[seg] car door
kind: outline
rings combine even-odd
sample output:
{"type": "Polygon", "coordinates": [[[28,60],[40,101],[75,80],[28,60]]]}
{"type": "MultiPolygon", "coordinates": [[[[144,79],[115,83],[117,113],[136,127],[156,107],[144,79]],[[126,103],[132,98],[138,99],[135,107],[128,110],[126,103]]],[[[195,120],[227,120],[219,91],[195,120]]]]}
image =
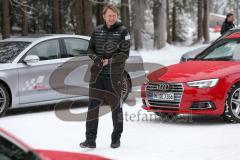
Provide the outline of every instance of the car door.
{"type": "Polygon", "coordinates": [[[87,52],[89,41],[84,39],[78,38],[63,38],[62,41],[65,47],[65,56],[68,57],[72,57],[70,61],[68,61],[66,66],[67,66],[74,69],[72,71],[68,73],[68,75],[65,79],[65,83],[66,85],[70,85],[71,87],[68,88],[69,97],[84,96],[88,95],[88,90],[87,88],[87,93],[83,93],[82,91],[80,96],[79,93],[80,91],[78,87],[81,87],[88,88],[88,81],[85,80],[84,77],[86,74],[88,68],[88,64],[91,63],[91,59],[88,57],[87,52]],[[85,65],[81,65],[84,63],[85,63],[85,65]]]}
{"type": "MultiPolygon", "coordinates": [[[[65,94],[61,93],[55,90],[68,90],[61,85],[60,84],[56,87],[58,89],[52,89],[49,83],[49,79],[52,73],[63,63],[64,63],[64,59],[61,59],[60,55],[61,55],[62,50],[60,47],[60,43],[59,39],[50,39],[52,40],[47,40],[39,43],[31,48],[26,54],[25,56],[28,55],[35,55],[39,56],[40,60],[37,62],[30,64],[31,65],[22,63],[22,67],[19,68],[19,84],[20,102],[21,104],[38,102],[54,100],[60,99],[65,97],[65,94]]],[[[57,84],[58,84],[57,78],[55,78],[56,82],[53,82],[57,84]]]]}

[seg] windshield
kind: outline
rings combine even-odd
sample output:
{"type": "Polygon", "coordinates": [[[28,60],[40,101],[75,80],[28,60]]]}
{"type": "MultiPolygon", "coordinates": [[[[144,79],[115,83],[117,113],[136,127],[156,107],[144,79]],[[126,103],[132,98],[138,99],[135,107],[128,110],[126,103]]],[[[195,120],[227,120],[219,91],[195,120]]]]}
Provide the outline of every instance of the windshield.
{"type": "Polygon", "coordinates": [[[20,53],[22,51],[31,43],[29,42],[0,42],[0,63],[11,63],[20,53]]]}
{"type": "Polygon", "coordinates": [[[225,39],[221,40],[213,45],[211,46],[203,52],[198,56],[197,56],[195,60],[209,60],[218,61],[216,60],[223,61],[239,61],[240,59],[240,40],[239,38],[237,39],[225,39]]]}
{"type": "Polygon", "coordinates": [[[22,160],[26,158],[27,155],[28,154],[16,145],[7,139],[1,136],[0,137],[0,159],[3,160],[22,160]]]}

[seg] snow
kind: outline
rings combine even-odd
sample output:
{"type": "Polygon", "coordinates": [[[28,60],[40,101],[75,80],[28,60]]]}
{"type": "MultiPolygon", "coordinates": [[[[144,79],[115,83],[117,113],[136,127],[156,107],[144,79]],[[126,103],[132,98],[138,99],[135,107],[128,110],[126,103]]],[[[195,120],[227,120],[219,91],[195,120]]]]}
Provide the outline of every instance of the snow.
{"type": "MultiPolygon", "coordinates": [[[[114,159],[140,159],[153,159],[174,160],[178,159],[193,160],[212,160],[237,159],[239,154],[240,142],[239,136],[240,134],[240,124],[229,124],[224,122],[220,117],[202,116],[194,116],[184,115],[175,122],[167,122],[160,119],[152,113],[149,113],[141,109],[141,99],[128,99],[123,105],[124,115],[124,132],[121,141],[121,147],[117,149],[110,149],[112,125],[111,114],[109,113],[100,118],[98,132],[97,145],[97,149],[81,149],[78,144],[85,140],[85,121],[63,121],[58,118],[53,110],[42,112],[10,115],[0,119],[0,126],[14,134],[19,138],[34,148],[41,149],[47,149],[69,151],[83,153],[95,154],[114,159]],[[132,106],[128,104],[136,100],[136,104],[132,106]]],[[[179,59],[182,54],[191,50],[203,46],[199,44],[197,45],[188,47],[174,46],[169,45],[159,51],[154,51],[148,50],[138,52],[142,55],[144,62],[160,63],[164,65],[168,65],[178,63],[179,59]]],[[[84,112],[87,108],[75,108],[70,111],[75,114],[84,112]]],[[[102,109],[108,107],[103,105],[102,109]]]]}
{"type": "Polygon", "coordinates": [[[224,20],[226,17],[226,16],[221,14],[211,13],[210,12],[210,16],[214,16],[223,18],[224,20]]]}
{"type": "Polygon", "coordinates": [[[161,50],[147,50],[139,51],[145,63],[146,62],[150,62],[159,64],[167,66],[172,64],[177,63],[179,62],[182,55],[187,52],[204,45],[198,45],[200,44],[189,47],[185,46],[176,46],[168,45],[161,50]]]}
{"type": "MultiPolygon", "coordinates": [[[[13,133],[26,142],[35,148],[39,148],[87,153],[100,155],[114,159],[156,159],[173,160],[181,158],[189,160],[193,159],[197,160],[212,159],[210,160],[231,159],[235,159],[239,152],[240,143],[239,136],[240,132],[238,124],[233,125],[224,123],[219,117],[193,117],[193,122],[188,121],[186,122],[164,122],[157,118],[150,119],[150,113],[140,109],[141,102],[139,99],[133,108],[125,104],[124,106],[124,132],[121,140],[122,144],[121,148],[117,149],[112,149],[109,147],[110,143],[110,137],[112,129],[111,114],[108,114],[100,118],[97,143],[97,149],[82,149],[77,145],[84,140],[85,122],[65,122],[58,119],[55,115],[53,111],[47,112],[10,116],[1,119],[0,126],[13,133]],[[143,120],[146,113],[148,116],[148,120],[143,120]],[[140,114],[138,119],[137,117],[138,111],[140,114]],[[128,117],[125,116],[127,112],[128,117]],[[132,118],[130,119],[130,114],[132,118]]],[[[80,113],[85,109],[74,109],[74,113],[80,113]]]]}

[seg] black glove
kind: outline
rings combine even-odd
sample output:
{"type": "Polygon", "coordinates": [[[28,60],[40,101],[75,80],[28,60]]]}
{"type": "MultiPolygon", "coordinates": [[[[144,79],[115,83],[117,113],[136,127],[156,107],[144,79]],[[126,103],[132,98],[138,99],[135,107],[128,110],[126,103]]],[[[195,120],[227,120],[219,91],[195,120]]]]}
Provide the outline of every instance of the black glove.
{"type": "Polygon", "coordinates": [[[103,65],[103,59],[98,56],[96,56],[93,60],[95,65],[98,67],[102,67],[103,65]]]}
{"type": "Polygon", "coordinates": [[[91,70],[91,74],[90,83],[95,83],[96,80],[98,76],[102,69],[103,63],[103,59],[97,56],[96,55],[93,59],[94,62],[92,66],[91,67],[90,72],[91,70]]]}

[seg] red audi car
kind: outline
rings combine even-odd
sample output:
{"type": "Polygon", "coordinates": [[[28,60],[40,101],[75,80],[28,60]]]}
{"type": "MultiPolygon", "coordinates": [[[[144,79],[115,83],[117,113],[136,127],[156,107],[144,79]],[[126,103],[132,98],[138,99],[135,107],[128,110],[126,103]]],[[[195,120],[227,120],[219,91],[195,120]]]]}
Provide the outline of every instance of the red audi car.
{"type": "Polygon", "coordinates": [[[36,149],[32,149],[28,146],[22,142],[17,139],[13,136],[7,132],[0,128],[0,160],[105,160],[108,158],[105,158],[97,156],[85,154],[66,152],[58,151],[42,150],[36,149]]]}
{"type": "Polygon", "coordinates": [[[141,94],[143,102],[143,108],[148,111],[154,112],[158,115],[169,114],[197,114],[216,115],[223,116],[224,120],[234,123],[240,123],[240,32],[235,32],[214,43],[206,49],[193,60],[191,61],[173,65],[160,69],[149,74],[146,81],[142,86],[142,90],[141,94]]]}

